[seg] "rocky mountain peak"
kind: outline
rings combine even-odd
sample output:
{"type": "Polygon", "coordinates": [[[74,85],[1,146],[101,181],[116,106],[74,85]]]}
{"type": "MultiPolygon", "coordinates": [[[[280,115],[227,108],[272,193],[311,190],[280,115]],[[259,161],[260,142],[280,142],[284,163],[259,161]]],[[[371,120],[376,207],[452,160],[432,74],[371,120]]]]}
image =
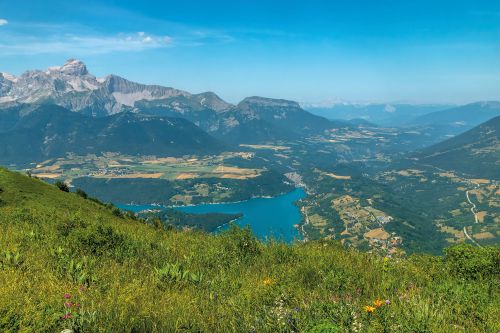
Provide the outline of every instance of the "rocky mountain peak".
{"type": "Polygon", "coordinates": [[[82,61],[75,59],[70,59],[66,61],[66,63],[61,67],[59,67],[59,72],[64,73],[62,74],[77,76],[81,76],[89,74],[89,73],[86,66],[82,61]]]}
{"type": "Polygon", "coordinates": [[[2,72],[0,72],[0,81],[5,81],[16,82],[17,80],[17,78],[15,76],[8,73],[2,72]]]}

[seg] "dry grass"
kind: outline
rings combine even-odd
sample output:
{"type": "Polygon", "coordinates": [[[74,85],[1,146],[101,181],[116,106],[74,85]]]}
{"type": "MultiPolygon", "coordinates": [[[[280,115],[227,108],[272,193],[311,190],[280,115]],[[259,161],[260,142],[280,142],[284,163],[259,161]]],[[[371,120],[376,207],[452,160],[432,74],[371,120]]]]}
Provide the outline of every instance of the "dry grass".
{"type": "Polygon", "coordinates": [[[179,158],[170,157],[166,157],[164,158],[158,158],[150,160],[143,161],[142,164],[168,164],[179,163],[183,161],[183,160],[179,158]]]}
{"type": "Polygon", "coordinates": [[[226,173],[221,175],[220,178],[227,179],[233,179],[244,180],[254,178],[258,176],[257,174],[251,175],[246,175],[236,174],[226,173]]]}
{"type": "Polygon", "coordinates": [[[483,223],[484,221],[484,219],[487,214],[487,212],[485,211],[481,211],[476,214],[476,215],[478,219],[479,222],[483,223]]]}
{"type": "Polygon", "coordinates": [[[191,179],[198,178],[199,176],[198,174],[194,173],[181,173],[175,178],[178,180],[191,179]]]}
{"type": "Polygon", "coordinates": [[[235,167],[225,166],[219,166],[212,172],[215,174],[223,174],[219,177],[221,178],[236,179],[243,179],[241,180],[252,178],[259,176],[260,172],[254,169],[248,169],[235,167]]]}
{"type": "Polygon", "coordinates": [[[155,179],[159,178],[164,174],[162,173],[133,173],[129,174],[113,176],[108,176],[105,178],[116,178],[125,179],[142,178],[155,179]]]}
{"type": "Polygon", "coordinates": [[[482,184],[489,184],[490,182],[490,180],[486,179],[471,179],[471,182],[475,184],[481,185],[482,184]]]}
{"type": "Polygon", "coordinates": [[[62,176],[62,174],[58,173],[33,173],[33,176],[40,177],[38,178],[54,179],[58,178],[62,176]]]}
{"type": "Polygon", "coordinates": [[[452,227],[448,226],[441,226],[440,228],[441,232],[447,233],[453,235],[454,237],[455,238],[451,241],[460,240],[464,240],[465,236],[462,230],[458,230],[452,227]]]}
{"type": "Polygon", "coordinates": [[[315,227],[325,227],[328,225],[328,221],[324,219],[324,218],[317,214],[314,214],[309,216],[309,220],[311,224],[315,227]]]}
{"type": "Polygon", "coordinates": [[[480,233],[474,234],[474,238],[477,239],[481,240],[482,239],[490,239],[496,237],[490,232],[482,232],[480,233]]]}
{"type": "Polygon", "coordinates": [[[377,229],[373,229],[366,233],[364,235],[365,238],[374,239],[374,238],[379,239],[385,240],[389,238],[390,236],[390,234],[386,232],[383,228],[375,228],[377,229]]]}
{"type": "Polygon", "coordinates": [[[343,180],[347,180],[351,179],[351,176],[345,176],[337,175],[333,173],[326,173],[324,174],[332,178],[337,179],[343,180]]]}
{"type": "Polygon", "coordinates": [[[286,146],[267,145],[258,145],[244,144],[240,144],[241,147],[245,147],[255,149],[268,149],[277,151],[280,150],[287,150],[291,148],[286,146]]]}

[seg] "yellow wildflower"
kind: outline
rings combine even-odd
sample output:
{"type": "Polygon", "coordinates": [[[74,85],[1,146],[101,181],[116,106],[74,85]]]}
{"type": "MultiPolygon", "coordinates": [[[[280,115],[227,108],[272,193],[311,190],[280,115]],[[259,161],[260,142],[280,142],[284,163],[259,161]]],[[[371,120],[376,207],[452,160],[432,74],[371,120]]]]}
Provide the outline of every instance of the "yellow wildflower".
{"type": "Polygon", "coordinates": [[[384,302],[379,299],[378,299],[374,301],[374,304],[376,308],[380,308],[383,304],[383,303],[384,302]]]}
{"type": "Polygon", "coordinates": [[[369,313],[373,313],[375,311],[375,307],[369,306],[368,305],[364,307],[365,311],[369,313]]]}
{"type": "Polygon", "coordinates": [[[273,281],[272,280],[272,279],[268,277],[269,278],[265,278],[263,281],[263,283],[266,287],[267,286],[271,285],[273,281]]]}

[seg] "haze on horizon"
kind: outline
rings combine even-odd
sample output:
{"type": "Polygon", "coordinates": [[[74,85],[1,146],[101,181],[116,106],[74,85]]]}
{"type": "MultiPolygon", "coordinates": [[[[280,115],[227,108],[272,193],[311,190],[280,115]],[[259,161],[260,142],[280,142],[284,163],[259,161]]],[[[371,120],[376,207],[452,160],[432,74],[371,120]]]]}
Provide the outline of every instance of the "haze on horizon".
{"type": "Polygon", "coordinates": [[[170,86],[192,92],[213,91],[229,102],[237,102],[247,96],[255,95],[309,102],[329,100],[429,103],[465,103],[484,100],[500,100],[500,1],[421,1],[410,3],[403,1],[283,1],[184,1],[103,1],[20,0],[0,3],[0,71],[19,75],[27,69],[42,69],[63,64],[69,57],[83,60],[94,75],[101,76],[113,73],[138,82],[170,86]]]}

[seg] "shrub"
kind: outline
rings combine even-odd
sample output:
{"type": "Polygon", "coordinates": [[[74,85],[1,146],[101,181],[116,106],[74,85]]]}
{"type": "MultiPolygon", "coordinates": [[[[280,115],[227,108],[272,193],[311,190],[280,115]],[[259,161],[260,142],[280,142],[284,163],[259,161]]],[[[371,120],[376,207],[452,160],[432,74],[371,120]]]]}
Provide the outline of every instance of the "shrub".
{"type": "Polygon", "coordinates": [[[103,202],[96,198],[92,197],[88,197],[88,201],[89,200],[98,204],[98,205],[105,206],[106,206],[103,202]]]}
{"type": "Polygon", "coordinates": [[[113,207],[111,210],[113,215],[119,217],[121,217],[122,219],[123,215],[120,209],[116,207],[113,207]]]}
{"type": "Polygon", "coordinates": [[[80,229],[74,233],[75,240],[71,242],[72,246],[81,253],[98,256],[109,255],[121,258],[128,255],[126,252],[128,251],[127,244],[125,236],[114,231],[112,227],[106,227],[99,225],[80,229]]]}
{"type": "Polygon", "coordinates": [[[243,228],[241,228],[234,224],[231,224],[230,229],[222,234],[223,244],[226,248],[226,252],[230,253],[235,256],[242,259],[247,259],[256,255],[260,253],[259,241],[257,239],[253,234],[251,229],[247,226],[243,228]]]}
{"type": "Polygon", "coordinates": [[[75,193],[79,196],[85,199],[89,198],[88,197],[88,196],[85,191],[81,190],[83,189],[78,188],[75,193]]]}
{"type": "Polygon", "coordinates": [[[445,261],[448,265],[451,274],[466,279],[484,279],[500,274],[500,250],[493,247],[486,247],[482,248],[467,244],[463,244],[445,249],[445,261]]]}
{"type": "Polygon", "coordinates": [[[61,181],[56,181],[54,185],[62,191],[67,192],[69,192],[69,187],[65,182],[61,181]]]}

